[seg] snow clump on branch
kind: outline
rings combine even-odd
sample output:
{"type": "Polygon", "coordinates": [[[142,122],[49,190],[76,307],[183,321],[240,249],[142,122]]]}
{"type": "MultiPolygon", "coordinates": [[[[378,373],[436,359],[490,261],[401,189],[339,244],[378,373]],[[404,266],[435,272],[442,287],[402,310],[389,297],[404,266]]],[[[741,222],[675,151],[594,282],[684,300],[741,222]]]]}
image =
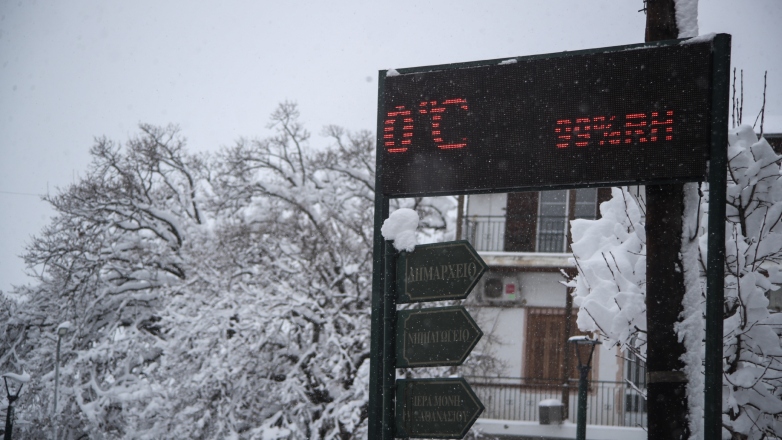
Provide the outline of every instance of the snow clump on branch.
{"type": "MultiPolygon", "coordinates": [[[[750,126],[741,126],[729,131],[726,212],[726,251],[723,350],[723,438],[746,439],[778,438],[782,430],[782,366],[782,314],[768,310],[770,295],[782,285],[782,157],[776,154],[765,139],[759,139],[750,126]]],[[[580,274],[568,283],[574,289],[574,304],[579,307],[577,324],[582,331],[599,331],[609,340],[645,360],[647,333],[645,310],[646,262],[645,209],[643,197],[634,196],[625,189],[613,188],[612,199],[600,205],[601,218],[597,220],[575,220],[572,224],[574,261],[580,274]]],[[[703,360],[705,317],[705,275],[709,193],[707,185],[686,184],[682,254],[687,292],[684,299],[684,311],[675,329],[687,350],[682,358],[689,381],[688,391],[691,438],[702,438],[703,360]]]]}

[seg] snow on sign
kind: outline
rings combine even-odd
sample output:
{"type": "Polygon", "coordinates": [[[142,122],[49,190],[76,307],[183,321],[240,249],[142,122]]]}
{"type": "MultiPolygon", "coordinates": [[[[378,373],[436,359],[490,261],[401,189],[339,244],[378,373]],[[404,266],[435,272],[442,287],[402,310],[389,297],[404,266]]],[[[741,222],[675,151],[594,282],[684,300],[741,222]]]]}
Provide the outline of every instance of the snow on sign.
{"type": "Polygon", "coordinates": [[[689,42],[665,42],[516,58],[504,61],[494,60],[462,64],[400,69],[382,79],[380,86],[379,146],[382,159],[383,193],[390,196],[429,195],[527,189],[704,180],[709,156],[713,62],[712,40],[689,42]]]}

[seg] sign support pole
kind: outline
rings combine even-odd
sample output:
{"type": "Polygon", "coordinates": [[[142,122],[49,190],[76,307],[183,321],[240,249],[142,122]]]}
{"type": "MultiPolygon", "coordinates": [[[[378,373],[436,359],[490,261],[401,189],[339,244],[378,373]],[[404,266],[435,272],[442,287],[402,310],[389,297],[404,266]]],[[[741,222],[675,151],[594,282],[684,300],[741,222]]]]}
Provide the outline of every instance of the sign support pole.
{"type": "MultiPolygon", "coordinates": [[[[648,430],[650,438],[669,439],[689,437],[687,395],[687,378],[683,370],[682,356],[687,351],[675,332],[675,326],[681,316],[686,288],[684,283],[683,262],[680,252],[682,240],[684,204],[684,186],[680,183],[646,186],[646,223],[647,251],[646,270],[647,360],[647,386],[648,430]]],[[[645,41],[650,42],[677,38],[679,33],[675,13],[675,2],[671,0],[651,0],[646,2],[646,18],[645,41]]]]}
{"type": "Polygon", "coordinates": [[[384,312],[385,254],[384,249],[385,245],[380,230],[380,226],[389,213],[389,203],[387,198],[381,193],[377,191],[375,203],[375,226],[372,294],[370,354],[369,397],[367,414],[368,420],[368,439],[382,439],[384,383],[383,379],[384,361],[384,316],[384,312]]]}
{"type": "MultiPolygon", "coordinates": [[[[373,272],[371,310],[370,364],[369,387],[369,396],[367,413],[368,421],[368,439],[383,439],[383,426],[384,366],[384,325],[385,249],[385,244],[381,231],[382,224],[389,215],[389,199],[382,193],[382,177],[383,173],[382,154],[376,154],[375,202],[373,245],[373,272]]],[[[382,133],[383,109],[383,98],[382,93],[378,99],[378,133],[382,133]]],[[[379,75],[379,87],[383,87],[385,80],[385,71],[381,71],[379,75]]]]}
{"type": "Polygon", "coordinates": [[[686,351],[675,330],[676,323],[680,321],[685,291],[683,268],[687,262],[682,261],[681,250],[683,225],[684,189],[682,184],[646,185],[646,229],[647,243],[646,276],[647,358],[647,389],[648,427],[649,437],[656,439],[670,439],[687,438],[689,432],[687,395],[687,381],[682,356],[686,351]]]}
{"type": "Polygon", "coordinates": [[[395,342],[396,330],[396,295],[395,290],[396,278],[395,274],[396,270],[396,253],[391,242],[385,241],[384,262],[385,266],[383,328],[383,371],[382,375],[383,389],[382,403],[383,407],[383,419],[382,440],[392,440],[394,436],[394,400],[396,372],[396,346],[395,342]]]}
{"type": "Polygon", "coordinates": [[[729,92],[729,82],[723,78],[729,78],[731,39],[728,35],[717,35],[713,43],[713,52],[714,62],[712,98],[711,147],[709,173],[709,204],[707,260],[706,337],[705,345],[704,416],[704,438],[713,439],[722,438],[723,348],[724,282],[725,248],[727,164],[729,92]]]}

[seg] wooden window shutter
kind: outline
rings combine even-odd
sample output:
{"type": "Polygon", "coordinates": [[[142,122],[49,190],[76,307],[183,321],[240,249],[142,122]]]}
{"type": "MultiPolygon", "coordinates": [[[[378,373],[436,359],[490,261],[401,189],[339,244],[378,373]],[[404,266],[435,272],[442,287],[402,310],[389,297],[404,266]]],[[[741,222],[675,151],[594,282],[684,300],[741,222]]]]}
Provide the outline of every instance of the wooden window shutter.
{"type": "Polygon", "coordinates": [[[507,252],[534,252],[536,249],[536,238],[538,207],[538,192],[521,192],[507,194],[506,221],[506,225],[504,249],[507,252]]]}
{"type": "MultiPolygon", "coordinates": [[[[574,355],[570,355],[571,365],[564,366],[564,350],[575,350],[567,343],[565,335],[565,318],[564,309],[540,309],[528,308],[525,344],[524,374],[526,378],[548,381],[559,380],[563,377],[563,368],[567,368],[569,377],[573,379],[578,378],[577,366],[577,360],[574,355]]],[[[571,326],[574,335],[580,335],[585,333],[579,331],[576,322],[578,310],[574,309],[571,319],[571,326]]],[[[593,373],[596,369],[596,365],[593,365],[593,373]]]]}

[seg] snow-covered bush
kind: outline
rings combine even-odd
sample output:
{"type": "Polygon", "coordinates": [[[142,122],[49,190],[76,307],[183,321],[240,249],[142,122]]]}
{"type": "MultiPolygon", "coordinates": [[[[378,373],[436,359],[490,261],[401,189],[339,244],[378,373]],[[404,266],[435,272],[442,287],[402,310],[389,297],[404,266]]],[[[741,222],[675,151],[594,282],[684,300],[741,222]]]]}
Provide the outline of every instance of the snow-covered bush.
{"type": "MultiPolygon", "coordinates": [[[[779,336],[782,332],[782,314],[768,312],[768,295],[782,284],[782,175],[780,171],[782,156],[778,156],[764,139],[758,140],[751,127],[741,126],[730,131],[726,228],[726,259],[725,278],[723,427],[726,438],[780,438],[782,434],[782,347],[779,336]]],[[[646,354],[645,285],[645,259],[644,206],[642,197],[635,197],[625,189],[613,189],[613,198],[600,206],[602,218],[598,220],[577,220],[573,222],[573,251],[579,274],[571,283],[575,290],[575,304],[580,306],[578,324],[583,331],[599,331],[607,339],[644,359],[646,354]]],[[[696,439],[701,432],[703,388],[702,372],[705,319],[705,269],[708,192],[707,185],[687,184],[685,188],[685,206],[682,253],[687,290],[684,301],[684,311],[676,330],[687,349],[684,359],[689,380],[688,391],[691,431],[696,439]]]]}

